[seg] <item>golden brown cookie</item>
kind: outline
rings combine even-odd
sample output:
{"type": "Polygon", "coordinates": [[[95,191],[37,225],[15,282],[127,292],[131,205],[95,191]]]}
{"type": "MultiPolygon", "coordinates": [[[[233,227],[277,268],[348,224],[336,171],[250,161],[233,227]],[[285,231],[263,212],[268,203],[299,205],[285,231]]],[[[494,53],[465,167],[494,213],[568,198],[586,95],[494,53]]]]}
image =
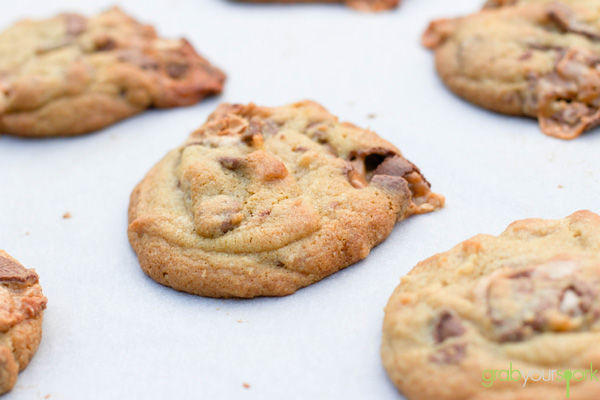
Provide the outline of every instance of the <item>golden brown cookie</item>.
{"type": "Polygon", "coordinates": [[[288,295],[362,259],[389,235],[396,222],[414,214],[430,212],[444,205],[443,197],[432,193],[427,182],[416,167],[402,156],[398,149],[372,132],[338,120],[315,102],[306,101],[286,106],[273,108],[250,105],[221,105],[202,127],[191,135],[184,145],[172,151],[154,167],[132,193],[129,212],[129,238],[144,271],[157,282],[181,291],[212,297],[247,297],[288,295]]]}
{"type": "Polygon", "coordinates": [[[400,0],[235,0],[238,1],[260,3],[332,3],[342,3],[352,8],[362,11],[383,11],[395,8],[400,4],[400,0]]]}
{"type": "Polygon", "coordinates": [[[499,236],[479,235],[464,242],[447,252],[436,255],[420,263],[405,277],[390,299],[385,311],[381,353],[384,365],[391,379],[408,400],[513,400],[564,399],[589,400],[598,398],[600,358],[600,216],[588,211],[580,211],[567,218],[559,220],[527,219],[513,223],[499,236]]]}
{"type": "Polygon", "coordinates": [[[206,96],[221,92],[225,75],[196,53],[191,44],[184,39],[172,40],[159,38],[151,26],[141,24],[118,9],[114,8],[89,19],[76,14],[62,14],[50,19],[36,21],[26,20],[17,23],[0,34],[0,133],[33,137],[78,135],[100,129],[152,107],[163,108],[192,105],[206,96]]]}
{"type": "Polygon", "coordinates": [[[42,290],[38,281],[38,276],[34,270],[24,268],[20,263],[0,249],[0,394],[10,391],[16,383],[18,373],[26,367],[34,355],[40,343],[42,332],[43,311],[46,307],[47,300],[42,294],[42,290]]]}
{"type": "Polygon", "coordinates": [[[469,101],[491,110],[507,114],[538,118],[543,133],[562,139],[571,139],[600,124],[600,7],[600,0],[489,0],[484,10],[462,18],[439,20],[432,22],[423,37],[424,44],[435,51],[437,69],[442,79],[452,91],[469,101]]]}

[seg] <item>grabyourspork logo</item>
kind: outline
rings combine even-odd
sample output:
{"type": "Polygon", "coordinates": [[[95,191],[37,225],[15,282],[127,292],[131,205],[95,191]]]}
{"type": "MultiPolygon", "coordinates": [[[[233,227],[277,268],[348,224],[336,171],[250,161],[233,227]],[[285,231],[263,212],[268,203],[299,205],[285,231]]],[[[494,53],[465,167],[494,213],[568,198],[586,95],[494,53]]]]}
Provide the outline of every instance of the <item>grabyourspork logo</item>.
{"type": "Polygon", "coordinates": [[[593,368],[593,364],[590,362],[590,369],[582,370],[559,369],[549,370],[530,370],[526,372],[513,368],[511,361],[509,369],[503,370],[485,370],[482,375],[482,385],[487,388],[492,387],[495,381],[508,382],[518,382],[523,381],[523,388],[525,388],[528,382],[532,381],[537,382],[541,381],[548,382],[565,382],[566,388],[566,398],[570,398],[570,383],[574,381],[578,382],[587,380],[592,381],[600,381],[596,374],[599,372],[593,368]]]}

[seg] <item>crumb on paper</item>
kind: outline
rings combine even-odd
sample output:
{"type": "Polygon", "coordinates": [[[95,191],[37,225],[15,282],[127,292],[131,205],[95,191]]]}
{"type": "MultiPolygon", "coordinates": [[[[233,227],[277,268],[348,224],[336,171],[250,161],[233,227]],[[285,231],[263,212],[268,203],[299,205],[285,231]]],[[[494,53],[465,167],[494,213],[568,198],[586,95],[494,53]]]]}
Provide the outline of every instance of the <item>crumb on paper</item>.
{"type": "Polygon", "coordinates": [[[72,214],[69,212],[67,212],[63,215],[63,219],[68,219],[72,218],[72,214]]]}
{"type": "Polygon", "coordinates": [[[43,398],[48,399],[52,396],[49,394],[48,394],[43,398]]]}
{"type": "Polygon", "coordinates": [[[26,233],[25,231],[25,236],[29,236],[30,234],[31,233],[27,231],[26,233]]]}
{"type": "Polygon", "coordinates": [[[558,185],[558,188],[561,189],[563,188],[563,185],[558,185]]]}
{"type": "Polygon", "coordinates": [[[249,389],[251,387],[250,384],[246,383],[243,383],[243,387],[247,389],[249,389]]]}
{"type": "Polygon", "coordinates": [[[372,113],[370,114],[369,115],[368,113],[367,118],[371,119],[375,119],[376,118],[376,114],[372,113]]]}

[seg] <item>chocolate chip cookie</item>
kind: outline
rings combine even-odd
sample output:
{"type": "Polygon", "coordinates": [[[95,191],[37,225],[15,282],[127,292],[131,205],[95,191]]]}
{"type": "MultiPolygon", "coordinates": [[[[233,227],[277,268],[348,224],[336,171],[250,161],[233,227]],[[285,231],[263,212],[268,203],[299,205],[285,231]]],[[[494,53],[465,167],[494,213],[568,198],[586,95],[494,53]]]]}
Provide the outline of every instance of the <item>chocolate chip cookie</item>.
{"type": "Polygon", "coordinates": [[[396,222],[412,215],[433,211],[443,205],[443,197],[431,192],[430,186],[416,166],[405,159],[396,147],[372,132],[338,120],[315,102],[306,101],[287,106],[272,108],[249,105],[221,105],[201,128],[192,133],[184,145],[172,151],[152,169],[132,193],[129,212],[129,238],[144,271],[157,282],[181,291],[212,297],[246,297],[288,295],[362,259],[389,235],[396,222]]]}
{"type": "Polygon", "coordinates": [[[503,400],[564,399],[568,387],[572,399],[588,400],[597,399],[599,381],[581,378],[582,371],[600,368],[600,216],[588,211],[580,211],[562,220],[531,219],[514,222],[500,236],[479,235],[464,242],[447,252],[436,255],[420,263],[405,277],[390,299],[385,311],[381,352],[384,365],[393,382],[409,400],[445,400],[472,399],[503,400]]]}
{"type": "Polygon", "coordinates": [[[342,3],[352,8],[362,11],[383,11],[395,8],[400,4],[400,0],[238,0],[236,1],[262,3],[295,3],[342,3]]]}
{"type": "Polygon", "coordinates": [[[37,21],[25,20],[17,23],[0,34],[0,133],[34,137],[79,135],[100,129],[152,107],[163,108],[192,105],[206,96],[221,92],[225,75],[196,53],[191,44],[185,40],[171,40],[159,38],[151,26],[141,24],[118,9],[114,8],[89,19],[76,14],[62,14],[50,19],[37,21]]]}
{"type": "Polygon", "coordinates": [[[545,134],[562,139],[572,139],[600,124],[600,15],[598,11],[600,4],[599,0],[489,0],[484,10],[462,18],[439,20],[432,22],[423,37],[424,44],[435,51],[437,69],[442,79],[452,91],[469,101],[491,110],[512,115],[538,118],[541,129],[545,134]]]}
{"type": "Polygon", "coordinates": [[[47,300],[42,294],[42,290],[38,281],[38,276],[34,270],[24,268],[20,263],[0,249],[0,394],[10,391],[16,383],[18,373],[26,367],[34,355],[40,343],[42,332],[43,311],[46,307],[47,300]]]}

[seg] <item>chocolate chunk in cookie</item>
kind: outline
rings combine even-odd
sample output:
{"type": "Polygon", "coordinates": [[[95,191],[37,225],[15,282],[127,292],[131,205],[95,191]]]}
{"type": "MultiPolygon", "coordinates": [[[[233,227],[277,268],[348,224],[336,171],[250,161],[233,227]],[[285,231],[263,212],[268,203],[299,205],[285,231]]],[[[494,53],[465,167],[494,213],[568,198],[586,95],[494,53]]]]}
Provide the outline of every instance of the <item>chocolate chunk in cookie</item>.
{"type": "Polygon", "coordinates": [[[412,215],[433,211],[443,205],[443,197],[431,192],[429,184],[415,166],[404,158],[398,149],[372,132],[339,121],[316,103],[307,101],[273,109],[251,105],[221,105],[202,127],[193,133],[183,146],[171,152],[149,172],[131,195],[129,238],[144,271],[158,282],[182,291],[213,297],[247,297],[288,295],[362,259],[389,235],[396,222],[412,215]]]}
{"type": "Polygon", "coordinates": [[[28,283],[37,283],[38,278],[36,273],[32,270],[28,270],[21,265],[21,264],[10,258],[0,257],[0,283],[19,283],[23,284],[28,283]]]}

